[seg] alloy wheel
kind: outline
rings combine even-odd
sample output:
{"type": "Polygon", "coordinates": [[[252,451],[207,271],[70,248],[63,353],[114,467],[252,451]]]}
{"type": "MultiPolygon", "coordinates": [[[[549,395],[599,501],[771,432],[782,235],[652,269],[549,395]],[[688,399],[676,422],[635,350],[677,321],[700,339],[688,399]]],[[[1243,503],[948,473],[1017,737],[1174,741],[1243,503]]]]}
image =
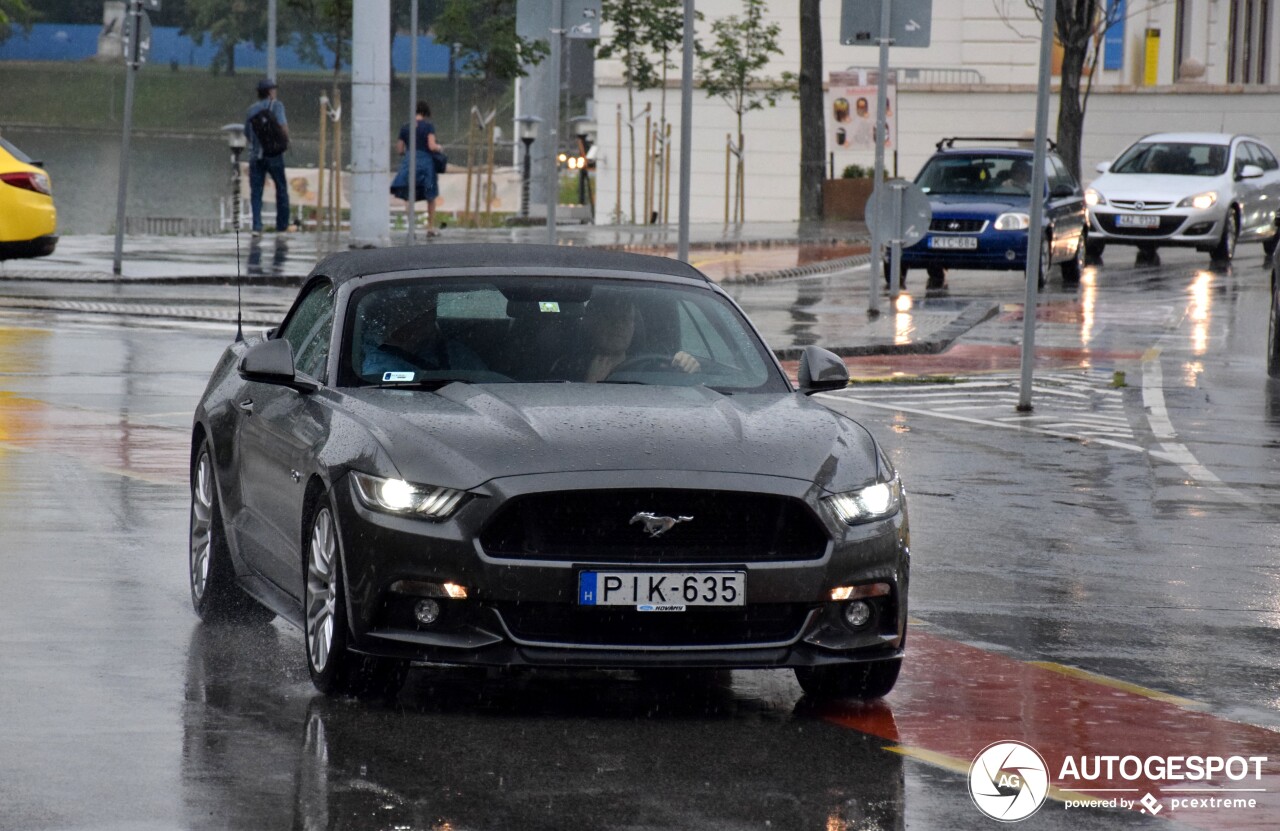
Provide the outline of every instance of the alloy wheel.
{"type": "Polygon", "coordinates": [[[313,524],[308,555],[306,602],[306,633],[308,653],[315,672],[323,672],[332,656],[335,627],[336,601],[338,592],[336,546],[332,514],[326,506],[318,511],[313,524]]]}
{"type": "Polygon", "coordinates": [[[207,589],[210,569],[210,558],[213,542],[213,476],[211,460],[208,451],[203,451],[197,463],[193,485],[192,511],[190,541],[190,578],[193,597],[198,602],[203,598],[207,589]]]}

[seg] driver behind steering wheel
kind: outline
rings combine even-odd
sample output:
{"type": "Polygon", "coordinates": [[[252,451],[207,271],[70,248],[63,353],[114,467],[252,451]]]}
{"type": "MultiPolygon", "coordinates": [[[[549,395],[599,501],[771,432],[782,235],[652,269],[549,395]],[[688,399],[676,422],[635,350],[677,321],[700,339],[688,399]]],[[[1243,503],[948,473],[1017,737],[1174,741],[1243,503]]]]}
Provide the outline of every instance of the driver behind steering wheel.
{"type": "MultiPolygon", "coordinates": [[[[638,312],[632,299],[624,294],[616,291],[597,291],[586,306],[582,320],[582,336],[574,353],[559,360],[553,368],[555,375],[569,379],[588,382],[603,381],[620,366],[635,356],[631,354],[637,326],[638,312]]],[[[701,368],[697,358],[681,350],[671,358],[669,366],[687,373],[699,372],[701,368]]]]}

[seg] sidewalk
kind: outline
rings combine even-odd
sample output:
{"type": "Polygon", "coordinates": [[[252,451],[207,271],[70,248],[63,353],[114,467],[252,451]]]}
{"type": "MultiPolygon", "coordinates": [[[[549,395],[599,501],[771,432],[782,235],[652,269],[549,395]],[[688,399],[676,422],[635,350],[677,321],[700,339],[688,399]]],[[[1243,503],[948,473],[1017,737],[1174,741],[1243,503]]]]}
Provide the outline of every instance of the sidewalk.
{"type": "MultiPolygon", "coordinates": [[[[868,232],[862,223],[801,224],[792,222],[694,226],[690,232],[690,262],[726,289],[740,302],[783,361],[797,360],[807,344],[819,344],[845,357],[872,355],[936,354],[995,312],[995,305],[925,298],[910,308],[870,317],[866,311],[868,232]],[[823,300],[800,315],[821,312],[812,324],[782,318],[776,312],[797,307],[796,292],[810,293],[816,288],[805,277],[820,281],[823,300]]],[[[130,236],[125,239],[122,277],[111,274],[115,238],[101,235],[63,237],[54,255],[41,259],[0,262],[0,307],[79,311],[224,321],[228,312],[193,301],[196,291],[182,292],[183,285],[206,293],[236,280],[237,248],[236,236],[190,237],[130,236]],[[84,299],[113,286],[108,302],[84,299]],[[115,291],[122,285],[132,286],[126,297],[115,291]]],[[[269,234],[255,241],[242,232],[238,242],[244,287],[253,295],[255,288],[275,287],[268,308],[255,310],[254,318],[270,319],[275,304],[283,311],[296,288],[323,255],[346,248],[344,237],[303,233],[269,234]]],[[[589,226],[560,226],[557,236],[560,244],[609,248],[674,257],[677,239],[675,227],[589,226]]],[[[541,227],[490,229],[445,229],[439,237],[417,241],[430,246],[462,242],[545,243],[548,231],[541,227]]],[[[392,241],[403,245],[403,232],[392,241]]]]}

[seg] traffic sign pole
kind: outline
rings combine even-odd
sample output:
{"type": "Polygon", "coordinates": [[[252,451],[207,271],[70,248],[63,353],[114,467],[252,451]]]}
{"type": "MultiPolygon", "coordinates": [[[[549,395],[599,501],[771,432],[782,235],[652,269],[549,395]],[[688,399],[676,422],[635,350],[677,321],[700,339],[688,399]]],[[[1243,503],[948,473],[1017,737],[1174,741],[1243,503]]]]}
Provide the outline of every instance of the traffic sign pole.
{"type": "MultiPolygon", "coordinates": [[[[889,50],[891,42],[891,0],[881,0],[881,9],[879,45],[879,75],[877,81],[877,111],[875,145],[874,189],[880,190],[884,181],[884,168],[889,50]]],[[[882,235],[874,229],[871,236],[871,264],[869,282],[869,299],[868,314],[873,317],[880,315],[877,279],[882,268],[882,235]]],[[[895,276],[890,272],[889,280],[892,287],[895,276]]]]}
{"type": "Polygon", "coordinates": [[[127,37],[125,43],[126,75],[121,152],[119,168],[116,221],[113,261],[113,274],[119,276],[122,272],[123,238],[125,221],[129,160],[134,95],[135,75],[138,67],[145,57],[143,22],[146,18],[141,0],[130,0],[127,11],[126,24],[127,37]]]}

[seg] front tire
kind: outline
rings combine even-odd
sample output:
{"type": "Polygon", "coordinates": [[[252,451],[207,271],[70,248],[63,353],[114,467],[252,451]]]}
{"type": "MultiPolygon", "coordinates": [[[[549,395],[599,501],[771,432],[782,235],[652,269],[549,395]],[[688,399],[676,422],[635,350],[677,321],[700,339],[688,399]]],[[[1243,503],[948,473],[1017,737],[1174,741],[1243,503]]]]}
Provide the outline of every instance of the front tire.
{"type": "Polygon", "coordinates": [[[315,688],[326,695],[351,695],[359,697],[393,697],[403,685],[407,668],[404,662],[357,654],[350,650],[350,635],[340,542],[327,495],[321,496],[311,520],[306,548],[306,575],[304,605],[304,640],[309,672],[315,688]]]}
{"type": "Polygon", "coordinates": [[[189,585],[193,608],[202,621],[209,624],[224,623],[259,624],[269,622],[276,615],[247,596],[237,584],[221,514],[210,443],[206,438],[201,444],[196,461],[191,472],[191,505],[189,527],[189,585]]]}
{"type": "Polygon", "coordinates": [[[1235,209],[1231,207],[1224,218],[1224,226],[1222,235],[1217,243],[1210,253],[1213,262],[1225,264],[1232,262],[1238,238],[1238,219],[1235,209]]]}
{"type": "Polygon", "coordinates": [[[806,694],[821,699],[844,698],[854,698],[866,701],[881,698],[889,693],[895,685],[901,668],[902,658],[895,658],[837,666],[800,668],[794,670],[798,682],[806,694]]]}

